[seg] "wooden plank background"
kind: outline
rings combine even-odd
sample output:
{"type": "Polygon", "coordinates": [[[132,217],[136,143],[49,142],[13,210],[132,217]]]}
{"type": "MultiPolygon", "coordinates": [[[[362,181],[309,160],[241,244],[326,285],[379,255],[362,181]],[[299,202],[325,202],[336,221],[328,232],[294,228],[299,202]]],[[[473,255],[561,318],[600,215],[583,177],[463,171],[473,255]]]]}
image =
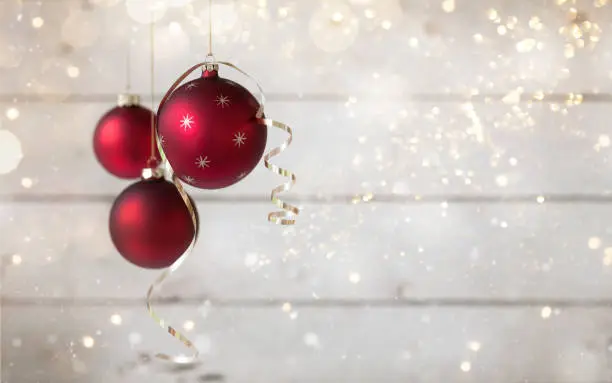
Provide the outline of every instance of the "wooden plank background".
{"type": "MultiPolygon", "coordinates": [[[[606,34],[612,18],[611,8],[585,2],[575,5],[604,31],[593,48],[577,49],[573,58],[564,57],[566,39],[559,34],[572,4],[551,2],[362,0],[330,1],[216,1],[216,57],[235,63],[257,77],[270,95],[266,113],[294,127],[294,144],[275,161],[297,172],[299,182],[287,198],[304,208],[295,228],[281,228],[266,223],[271,188],[283,181],[260,167],[243,182],[226,190],[212,192],[191,190],[201,213],[201,239],[187,264],[164,286],[158,308],[170,322],[185,328],[203,352],[203,364],[177,369],[150,358],[156,351],[185,352],[147,317],[142,296],[157,273],[135,269],[116,253],[106,231],[111,200],[128,184],[106,175],[94,158],[90,144],[95,123],[126,87],[126,42],[131,41],[131,86],[147,103],[152,91],[157,99],[180,72],[206,55],[206,35],[206,0],[193,0],[191,7],[171,8],[156,26],[155,84],[150,84],[149,28],[129,18],[124,0],[108,8],[67,0],[42,1],[0,1],[0,128],[11,131],[21,142],[23,158],[16,171],[0,176],[1,382],[205,382],[222,377],[231,383],[380,382],[520,382],[591,383],[611,380],[612,258],[612,129],[609,122],[611,46],[606,34]],[[309,34],[311,24],[336,9],[359,27],[354,41],[330,28],[330,41],[348,45],[340,52],[323,51],[324,42],[309,34]],[[66,75],[69,67],[79,67],[76,79],[66,75]],[[36,16],[45,20],[41,28],[31,27],[36,16]]],[[[283,141],[283,134],[272,133],[269,148],[283,141]]],[[[246,84],[245,79],[225,71],[228,77],[246,84]]]]}

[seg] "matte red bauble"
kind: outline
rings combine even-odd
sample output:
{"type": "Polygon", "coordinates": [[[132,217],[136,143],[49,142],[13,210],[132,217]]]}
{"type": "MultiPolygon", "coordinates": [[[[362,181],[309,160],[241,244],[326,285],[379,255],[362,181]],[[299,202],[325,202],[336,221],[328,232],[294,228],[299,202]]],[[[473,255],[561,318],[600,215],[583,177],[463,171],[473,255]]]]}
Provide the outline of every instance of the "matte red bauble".
{"type": "Polygon", "coordinates": [[[267,127],[257,120],[256,115],[259,109],[259,103],[249,91],[235,82],[219,77],[216,71],[205,71],[202,77],[186,83],[175,90],[159,111],[158,132],[163,150],[174,172],[179,178],[193,186],[204,189],[219,189],[235,184],[251,172],[259,162],[265,149],[267,138],[267,127]]]}
{"type": "Polygon", "coordinates": [[[151,179],[137,182],[125,189],[116,199],[111,209],[109,224],[111,238],[118,251],[126,260],[140,267],[154,269],[167,267],[173,264],[188,248],[194,236],[195,231],[191,217],[185,203],[173,184],[162,179],[151,179]]]}
{"type": "MultiPolygon", "coordinates": [[[[147,162],[151,155],[151,126],[154,113],[150,110],[139,105],[136,97],[124,99],[123,103],[107,112],[99,121],[94,132],[93,143],[95,155],[102,166],[110,173],[120,178],[131,179],[140,177],[143,168],[147,167],[147,162]]],[[[156,147],[156,158],[160,158],[156,147]]]]}

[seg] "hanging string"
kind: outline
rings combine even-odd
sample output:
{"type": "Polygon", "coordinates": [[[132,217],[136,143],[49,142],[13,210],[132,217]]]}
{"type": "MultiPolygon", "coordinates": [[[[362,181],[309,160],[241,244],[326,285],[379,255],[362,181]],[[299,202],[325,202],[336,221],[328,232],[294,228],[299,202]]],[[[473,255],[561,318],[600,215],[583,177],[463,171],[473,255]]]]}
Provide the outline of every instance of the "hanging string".
{"type": "Polygon", "coordinates": [[[131,41],[129,38],[128,40],[126,52],[126,91],[128,94],[131,90],[131,41]]]}
{"type": "Polygon", "coordinates": [[[209,0],[209,39],[208,44],[209,42],[208,56],[213,56],[212,49],[212,5],[213,1],[211,0],[209,0]]]}
{"type": "Polygon", "coordinates": [[[150,156],[148,162],[148,167],[153,168],[157,167],[158,161],[156,154],[156,135],[155,122],[156,118],[155,111],[155,25],[153,12],[151,12],[150,33],[150,75],[151,97],[151,107],[153,112],[151,119],[150,156]]]}

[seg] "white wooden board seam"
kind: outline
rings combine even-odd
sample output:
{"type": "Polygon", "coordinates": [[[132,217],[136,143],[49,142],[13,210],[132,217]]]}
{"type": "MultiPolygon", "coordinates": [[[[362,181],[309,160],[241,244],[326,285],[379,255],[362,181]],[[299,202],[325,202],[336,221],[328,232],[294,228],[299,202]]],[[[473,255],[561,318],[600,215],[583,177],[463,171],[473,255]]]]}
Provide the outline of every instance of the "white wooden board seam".
{"type": "MultiPolygon", "coordinates": [[[[395,308],[415,309],[422,308],[470,308],[474,309],[485,308],[535,308],[550,307],[568,309],[612,309],[612,299],[534,298],[527,297],[516,299],[492,298],[426,298],[412,299],[408,298],[386,299],[293,299],[289,297],[256,299],[252,298],[242,299],[222,299],[216,300],[206,296],[175,297],[160,298],[153,301],[154,306],[177,306],[194,305],[198,306],[204,304],[214,307],[235,308],[260,308],[281,307],[288,302],[294,307],[325,309],[335,308],[358,309],[395,308]]],[[[144,299],[138,298],[113,298],[109,297],[93,298],[9,297],[0,295],[0,302],[5,307],[26,307],[30,306],[47,307],[105,307],[109,306],[136,307],[144,305],[144,299]]]]}
{"type": "MultiPolygon", "coordinates": [[[[390,194],[386,193],[366,194],[361,193],[347,194],[330,194],[326,195],[314,194],[301,194],[283,194],[283,199],[301,203],[326,204],[400,203],[407,204],[435,204],[439,203],[468,204],[478,204],[483,203],[496,204],[612,204],[612,193],[533,193],[521,194],[517,193],[509,194],[474,194],[470,193],[454,194],[390,194]]],[[[0,194],[0,204],[27,203],[61,204],[78,203],[103,203],[112,202],[117,195],[109,193],[99,194],[47,193],[34,193],[24,192],[18,193],[0,194]]],[[[270,203],[269,197],[262,197],[262,193],[254,194],[207,195],[190,192],[195,201],[207,203],[224,203],[228,202],[249,203],[270,203]]]]}
{"type": "MultiPolygon", "coordinates": [[[[476,95],[467,95],[459,93],[406,93],[402,95],[381,97],[382,96],[372,96],[366,93],[285,93],[271,92],[266,94],[266,103],[279,102],[339,102],[344,103],[351,98],[356,98],[362,102],[406,102],[429,103],[433,102],[456,103],[472,102],[477,103],[495,103],[508,104],[504,100],[509,93],[483,93],[476,95]]],[[[120,90],[116,93],[99,93],[81,94],[73,93],[69,94],[43,93],[34,94],[28,93],[6,93],[0,94],[0,103],[33,103],[56,104],[85,103],[89,104],[98,103],[115,103],[120,90]]],[[[537,99],[528,94],[524,94],[512,102],[531,103],[565,103],[572,100],[570,95],[581,94],[580,104],[589,103],[612,103],[612,94],[606,93],[582,93],[578,91],[565,93],[550,93],[537,99]]],[[[150,95],[145,90],[141,91],[131,91],[131,93],[145,95],[150,100],[150,95]]],[[[154,94],[155,102],[159,102],[165,94],[154,94]]]]}

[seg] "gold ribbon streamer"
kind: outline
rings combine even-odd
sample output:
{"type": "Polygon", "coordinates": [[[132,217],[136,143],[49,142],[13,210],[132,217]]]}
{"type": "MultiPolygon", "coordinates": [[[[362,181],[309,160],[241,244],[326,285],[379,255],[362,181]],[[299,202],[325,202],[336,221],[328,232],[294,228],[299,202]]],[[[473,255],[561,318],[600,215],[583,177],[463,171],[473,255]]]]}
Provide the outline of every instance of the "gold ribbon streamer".
{"type": "Polygon", "coordinates": [[[254,83],[258,89],[260,97],[260,107],[256,116],[259,122],[270,128],[277,128],[287,133],[288,137],[281,145],[272,149],[264,155],[264,164],[267,169],[280,176],[289,178],[288,181],[274,188],[271,193],[271,201],[282,210],[268,213],[268,221],[280,225],[291,225],[295,224],[295,218],[299,213],[299,208],[284,201],[278,197],[278,193],[289,191],[296,182],[296,178],[295,174],[288,170],[270,163],[270,159],[280,154],[291,144],[293,137],[293,131],[289,126],[273,119],[264,118],[265,94],[261,85],[250,75],[236,66],[228,62],[219,61],[215,63],[227,66],[241,73],[254,83]]]}
{"type": "MultiPolygon", "coordinates": [[[[274,188],[271,193],[271,200],[281,211],[269,212],[267,221],[281,225],[295,225],[295,218],[299,213],[299,208],[285,202],[278,197],[279,193],[290,190],[296,182],[295,174],[286,169],[270,163],[270,159],[282,153],[292,142],[292,129],[287,125],[271,119],[264,118],[264,112],[265,96],[262,88],[258,82],[251,76],[231,63],[213,61],[213,64],[221,64],[229,67],[241,73],[254,82],[260,93],[260,107],[256,116],[259,122],[271,128],[277,128],[286,132],[289,136],[281,146],[272,149],[264,155],[264,163],[266,168],[278,175],[289,178],[287,182],[274,188]]],[[[192,351],[192,356],[172,356],[162,353],[155,354],[158,358],[182,364],[195,363],[200,353],[191,341],[162,318],[157,315],[152,306],[153,292],[183,264],[193,249],[197,241],[198,233],[196,212],[177,175],[172,174],[172,181],[189,211],[194,227],[194,238],[185,253],[166,270],[150,285],[146,297],[146,304],[150,317],[161,327],[192,351]]],[[[163,97],[158,107],[158,113],[172,94],[189,75],[197,69],[212,64],[208,61],[194,65],[190,68],[177,79],[163,97]]],[[[166,157],[158,137],[158,117],[155,117],[155,130],[159,151],[164,160],[166,157]]]]}
{"type": "MultiPolygon", "coordinates": [[[[196,244],[198,235],[197,219],[195,209],[177,176],[172,173],[172,181],[183,200],[190,214],[194,228],[194,238],[186,251],[167,269],[163,271],[149,287],[146,297],[146,306],[150,317],[161,327],[192,351],[192,356],[172,356],[162,353],[157,353],[155,357],[165,360],[180,364],[189,364],[195,362],[199,356],[199,351],[189,339],[169,324],[155,312],[152,306],[153,294],[156,288],[160,287],[166,279],[170,277],[184,262],[190,254],[196,244]]],[[[162,99],[158,108],[158,113],[172,93],[181,83],[190,74],[201,65],[196,65],[191,68],[176,80],[162,99]]],[[[159,139],[158,128],[158,116],[156,116],[154,122],[157,145],[163,160],[167,160],[159,139]]]]}
{"type": "Polygon", "coordinates": [[[280,154],[291,144],[293,136],[291,127],[274,120],[264,118],[263,122],[269,127],[274,127],[283,130],[289,135],[285,142],[280,146],[272,149],[264,155],[264,164],[267,169],[278,175],[290,178],[288,181],[274,188],[271,193],[271,201],[282,210],[268,213],[268,221],[280,225],[291,225],[295,224],[295,218],[299,213],[299,208],[285,202],[278,197],[279,193],[290,190],[292,186],[296,183],[296,178],[295,174],[288,170],[280,167],[274,164],[270,163],[270,159],[280,154]]]}
{"type": "Polygon", "coordinates": [[[170,361],[181,364],[187,364],[195,362],[199,355],[199,351],[189,339],[166,322],[163,318],[159,317],[153,309],[151,302],[153,298],[153,293],[156,287],[158,287],[181,266],[190,254],[196,244],[198,237],[198,224],[195,209],[188,195],[185,191],[177,176],[172,173],[172,181],[183,200],[190,214],[194,228],[194,237],[188,248],[183,254],[150,285],[146,297],[146,304],[150,317],[161,327],[167,330],[169,334],[176,338],[188,348],[192,350],[192,355],[187,357],[183,356],[172,356],[162,353],[155,354],[157,358],[170,361]]]}

